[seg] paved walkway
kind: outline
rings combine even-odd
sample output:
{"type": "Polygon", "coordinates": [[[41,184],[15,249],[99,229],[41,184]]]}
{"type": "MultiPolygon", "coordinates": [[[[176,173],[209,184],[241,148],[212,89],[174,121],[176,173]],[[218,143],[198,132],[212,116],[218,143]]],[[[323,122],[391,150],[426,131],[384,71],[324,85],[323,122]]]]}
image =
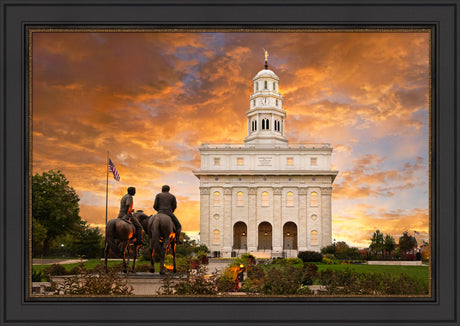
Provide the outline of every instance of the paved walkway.
{"type": "MultiPolygon", "coordinates": [[[[33,265],[43,265],[62,264],[69,264],[78,263],[82,261],[81,259],[48,259],[34,258],[32,261],[33,265]]],[[[88,261],[85,259],[83,259],[83,262],[88,261]]]]}

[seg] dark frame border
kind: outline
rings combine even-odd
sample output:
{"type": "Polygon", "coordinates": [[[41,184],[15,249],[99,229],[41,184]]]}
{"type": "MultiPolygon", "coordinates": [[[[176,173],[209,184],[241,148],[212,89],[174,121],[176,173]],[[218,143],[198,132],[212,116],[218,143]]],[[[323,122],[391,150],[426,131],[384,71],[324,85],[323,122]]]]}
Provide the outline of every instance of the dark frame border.
{"type": "Polygon", "coordinates": [[[154,324],[181,324],[194,325],[213,324],[232,325],[236,323],[282,325],[290,324],[333,325],[356,324],[401,325],[459,325],[459,243],[456,238],[460,230],[457,222],[459,195],[457,191],[459,182],[456,162],[460,161],[457,129],[459,124],[457,96],[459,92],[458,83],[458,24],[459,0],[377,0],[373,1],[357,0],[264,0],[235,1],[189,0],[133,0],[35,0],[0,0],[2,64],[0,70],[1,80],[0,89],[1,109],[0,138],[2,146],[0,157],[0,208],[2,212],[0,222],[0,276],[0,325],[38,325],[61,324],[92,325],[129,323],[135,325],[154,324]],[[26,294],[27,258],[25,253],[29,245],[24,241],[27,217],[26,204],[28,196],[28,166],[27,139],[28,118],[26,105],[25,26],[48,26],[80,25],[85,26],[117,25],[127,26],[150,24],[166,26],[229,26],[262,27],[285,26],[374,27],[395,27],[432,26],[435,41],[433,65],[435,69],[432,89],[434,114],[432,118],[433,148],[431,165],[433,213],[435,217],[431,230],[435,243],[434,301],[399,302],[395,301],[375,302],[338,301],[318,302],[282,302],[275,300],[260,302],[235,301],[149,302],[140,300],[120,301],[68,301],[28,302],[26,294]]]}

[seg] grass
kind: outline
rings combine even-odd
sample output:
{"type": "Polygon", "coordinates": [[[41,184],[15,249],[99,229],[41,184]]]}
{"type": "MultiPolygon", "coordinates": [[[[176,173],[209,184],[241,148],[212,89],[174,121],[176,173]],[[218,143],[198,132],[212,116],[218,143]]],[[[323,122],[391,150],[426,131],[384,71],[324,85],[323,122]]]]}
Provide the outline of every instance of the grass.
{"type": "MultiPolygon", "coordinates": [[[[387,265],[378,265],[356,264],[332,264],[330,265],[322,263],[315,263],[318,267],[318,273],[325,270],[330,269],[337,271],[343,271],[348,268],[348,269],[353,270],[358,273],[386,273],[396,275],[404,274],[415,280],[420,283],[424,283],[427,288],[429,284],[429,267],[425,265],[419,266],[409,266],[387,265]]],[[[303,265],[296,263],[292,265],[295,267],[300,267],[303,265]]],[[[271,265],[275,267],[280,267],[279,263],[271,265]]]]}
{"type": "MultiPolygon", "coordinates": [[[[90,259],[86,261],[84,265],[86,269],[91,269],[95,267],[96,265],[100,264],[104,264],[104,260],[98,259],[90,259]]],[[[45,268],[52,266],[51,265],[51,264],[46,264],[42,265],[33,265],[32,270],[33,268],[33,272],[43,272],[45,268]]],[[[68,271],[72,270],[75,267],[79,266],[79,263],[74,263],[70,264],[62,264],[63,267],[68,271]]],[[[111,267],[122,263],[122,261],[120,260],[109,260],[108,262],[108,266],[111,267]]],[[[142,265],[146,265],[150,266],[150,261],[141,260],[137,260],[136,262],[136,266],[142,265]]],[[[155,263],[155,267],[158,272],[159,269],[159,263],[155,263]]],[[[130,261],[130,267],[132,267],[132,258],[130,261]]]]}
{"type": "Polygon", "coordinates": [[[428,288],[429,280],[429,267],[425,265],[419,266],[405,266],[387,265],[347,264],[339,264],[329,265],[320,263],[316,263],[318,267],[318,272],[328,269],[343,271],[347,268],[354,271],[358,273],[386,273],[395,275],[404,274],[419,282],[424,283],[428,288]]]}

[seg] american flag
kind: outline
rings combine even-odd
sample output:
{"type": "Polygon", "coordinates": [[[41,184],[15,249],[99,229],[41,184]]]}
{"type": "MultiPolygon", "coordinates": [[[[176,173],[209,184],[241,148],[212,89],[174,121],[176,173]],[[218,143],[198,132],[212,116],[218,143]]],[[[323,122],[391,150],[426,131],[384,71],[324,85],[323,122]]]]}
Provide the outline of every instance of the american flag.
{"type": "Polygon", "coordinates": [[[113,174],[114,179],[117,181],[121,180],[120,179],[120,176],[116,168],[110,159],[109,157],[109,172],[110,170],[113,174]]]}

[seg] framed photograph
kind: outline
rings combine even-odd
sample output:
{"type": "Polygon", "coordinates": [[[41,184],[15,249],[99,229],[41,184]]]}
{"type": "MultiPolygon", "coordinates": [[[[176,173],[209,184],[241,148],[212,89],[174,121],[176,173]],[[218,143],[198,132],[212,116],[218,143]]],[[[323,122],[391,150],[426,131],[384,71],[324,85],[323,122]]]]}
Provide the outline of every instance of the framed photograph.
{"type": "Polygon", "coordinates": [[[38,1],[33,4],[16,1],[2,2],[3,83],[2,160],[2,271],[2,324],[72,323],[89,325],[128,322],[139,324],[298,324],[327,325],[357,324],[458,325],[457,163],[458,157],[456,101],[458,90],[457,19],[458,1],[356,2],[302,2],[174,2],[148,1],[132,2],[38,1]],[[85,288],[81,281],[85,276],[77,263],[89,260],[102,269],[104,258],[128,244],[119,233],[126,229],[135,243],[147,242],[139,249],[135,280],[121,276],[129,267],[119,260],[109,259],[108,282],[101,274],[85,288]],[[172,219],[159,244],[174,240],[183,232],[176,250],[190,253],[150,266],[151,247],[156,248],[156,258],[165,256],[152,240],[156,236],[153,217],[157,212],[172,219]],[[158,275],[152,280],[150,272],[177,269],[188,270],[186,281],[158,275]],[[74,263],[79,279],[56,275],[65,263],[74,263]],[[419,265],[404,267],[406,277],[390,273],[399,265],[419,265]],[[52,288],[42,282],[44,274],[51,278],[52,288]],[[103,249],[105,237],[116,242],[103,249]],[[377,277],[372,285],[363,273],[377,277]],[[212,261],[206,270],[199,265],[212,261]],[[254,261],[264,262],[251,268],[254,261]]]}

